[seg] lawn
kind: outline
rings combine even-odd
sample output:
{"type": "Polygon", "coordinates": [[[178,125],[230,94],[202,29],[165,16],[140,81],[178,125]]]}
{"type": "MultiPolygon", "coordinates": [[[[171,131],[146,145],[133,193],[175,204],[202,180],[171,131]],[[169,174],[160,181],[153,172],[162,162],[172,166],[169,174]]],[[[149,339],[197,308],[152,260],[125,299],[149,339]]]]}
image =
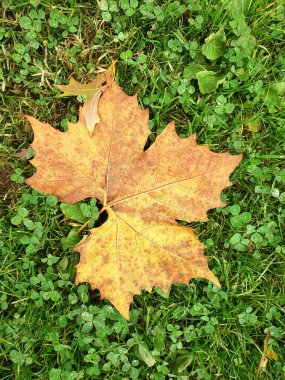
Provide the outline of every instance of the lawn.
{"type": "MultiPolygon", "coordinates": [[[[0,38],[1,125],[0,130],[0,252],[1,256],[0,331],[0,380],[150,379],[155,380],[270,379],[285,379],[285,284],[284,235],[285,171],[284,167],[285,105],[285,10],[282,0],[184,0],[179,1],[129,0],[76,1],[72,0],[2,0],[0,38]],[[29,114],[63,131],[67,130],[67,121],[76,122],[81,98],[60,98],[56,84],[66,84],[71,76],[85,84],[111,65],[112,60],[116,60],[116,81],[130,95],[137,93],[140,106],[150,110],[150,145],[171,120],[175,120],[177,133],[182,138],[196,132],[198,143],[218,152],[243,153],[243,160],[231,177],[233,185],[224,191],[221,198],[228,205],[208,211],[209,222],[203,223],[194,222],[199,240],[207,246],[206,254],[211,268],[222,284],[221,289],[205,280],[195,279],[188,285],[174,284],[169,295],[158,288],[134,297],[130,321],[126,321],[108,301],[101,301],[99,291],[91,291],[87,284],[74,285],[75,267],[79,260],[72,231],[77,230],[81,224],[69,218],[63,206],[54,196],[38,193],[23,182],[35,171],[28,161],[35,154],[29,146],[33,139],[33,133],[24,115],[29,114]],[[268,357],[263,368],[259,368],[268,331],[268,357]]],[[[83,218],[93,218],[96,226],[98,214],[95,199],[87,199],[78,205],[83,218]]],[[[87,235],[89,229],[83,229],[81,236],[87,235]]]]}

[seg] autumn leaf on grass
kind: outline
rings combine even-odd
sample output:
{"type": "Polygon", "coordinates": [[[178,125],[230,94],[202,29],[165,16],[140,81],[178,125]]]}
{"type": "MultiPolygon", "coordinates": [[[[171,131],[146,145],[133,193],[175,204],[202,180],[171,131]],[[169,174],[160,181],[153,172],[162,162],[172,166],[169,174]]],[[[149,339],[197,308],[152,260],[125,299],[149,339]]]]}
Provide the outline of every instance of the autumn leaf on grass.
{"type": "Polygon", "coordinates": [[[91,197],[96,197],[103,205],[101,212],[106,211],[109,219],[99,227],[91,229],[89,236],[74,249],[80,253],[80,261],[77,267],[76,283],[89,282],[92,289],[99,288],[102,299],[109,299],[125,318],[129,318],[129,307],[134,295],[140,293],[142,288],[151,291],[154,286],[158,286],[167,293],[172,283],[188,283],[191,278],[205,278],[219,286],[218,280],[208,268],[207,261],[203,254],[204,247],[195,236],[194,229],[178,224],[176,220],[195,221],[207,221],[207,210],[223,205],[220,199],[220,195],[224,188],[230,185],[229,176],[241,160],[241,156],[232,156],[227,153],[215,153],[210,151],[208,147],[197,145],[195,135],[181,140],[176,133],[174,122],[170,123],[145,152],[145,145],[150,133],[148,126],[149,111],[139,109],[136,96],[127,96],[112,78],[108,77],[98,104],[98,113],[100,120],[91,134],[82,120],[82,111],[77,124],[69,123],[68,132],[61,132],[29,116],[27,117],[34,129],[34,141],[32,146],[36,154],[31,162],[37,169],[36,173],[25,182],[41,192],[55,195],[61,201],[72,203],[91,197]]]}
{"type": "Polygon", "coordinates": [[[97,124],[100,121],[97,112],[98,102],[102,92],[102,86],[106,80],[104,75],[108,74],[114,77],[115,73],[115,62],[113,62],[109,68],[104,72],[97,75],[94,80],[86,84],[82,84],[73,78],[71,78],[68,85],[56,85],[56,87],[64,93],[59,96],[63,97],[68,96],[84,96],[85,100],[84,104],[81,110],[81,116],[86,123],[87,128],[91,133],[96,123],[97,124]]]}
{"type": "Polygon", "coordinates": [[[264,340],[264,348],[263,352],[256,374],[256,380],[257,380],[259,376],[261,371],[265,371],[266,375],[266,378],[268,378],[266,370],[268,360],[278,360],[278,356],[274,350],[269,349],[269,340],[271,336],[270,330],[268,330],[267,334],[264,340]]]}

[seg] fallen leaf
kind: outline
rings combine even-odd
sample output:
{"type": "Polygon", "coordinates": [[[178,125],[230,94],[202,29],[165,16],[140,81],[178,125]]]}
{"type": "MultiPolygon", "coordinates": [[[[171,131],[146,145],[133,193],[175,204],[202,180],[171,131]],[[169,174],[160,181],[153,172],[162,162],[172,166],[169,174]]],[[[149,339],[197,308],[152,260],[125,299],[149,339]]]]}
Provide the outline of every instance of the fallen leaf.
{"type": "Polygon", "coordinates": [[[22,148],[20,152],[14,153],[13,156],[22,159],[20,160],[25,160],[28,152],[28,149],[24,148],[22,148]]]}
{"type": "Polygon", "coordinates": [[[64,93],[59,96],[63,97],[68,96],[83,96],[85,99],[85,101],[81,111],[82,122],[84,119],[86,124],[87,129],[91,132],[96,124],[100,122],[100,120],[97,111],[98,106],[98,102],[102,92],[102,86],[106,79],[105,78],[106,73],[114,77],[115,73],[115,62],[113,62],[111,66],[105,72],[98,74],[92,82],[86,84],[82,84],[73,78],[71,78],[68,85],[56,85],[56,87],[64,93]]]}
{"type": "Polygon", "coordinates": [[[37,169],[36,173],[25,181],[38,191],[55,195],[61,201],[72,203],[91,197],[99,199],[103,206],[99,213],[106,211],[108,215],[107,221],[99,227],[90,230],[90,235],[74,249],[80,253],[80,261],[77,267],[76,283],[89,282],[92,289],[99,288],[102,299],[109,299],[125,318],[129,319],[129,307],[135,294],[140,294],[142,287],[150,292],[154,286],[158,286],[167,293],[172,283],[181,283],[188,284],[191,278],[205,278],[220,286],[219,281],[209,269],[203,253],[204,248],[195,235],[195,229],[178,224],[176,220],[195,221],[207,221],[207,210],[225,205],[220,201],[220,194],[224,188],[230,185],[229,176],[241,160],[241,155],[233,156],[227,153],[215,153],[210,151],[208,147],[197,145],[195,135],[181,140],[176,133],[174,122],[170,123],[145,152],[144,147],[150,133],[148,126],[149,112],[139,108],[136,96],[127,96],[111,77],[107,75],[107,83],[98,104],[98,113],[100,121],[91,134],[82,120],[82,108],[79,120],[76,124],[69,123],[67,132],[61,132],[27,115],[34,131],[34,140],[32,146],[37,155],[30,161],[37,169]]]}
{"type": "Polygon", "coordinates": [[[268,344],[268,342],[271,336],[270,331],[268,331],[266,337],[264,341],[264,354],[267,358],[267,359],[276,361],[277,359],[278,361],[278,356],[274,351],[269,349],[268,344]]]}
{"type": "MultiPolygon", "coordinates": [[[[257,371],[256,376],[256,380],[258,379],[261,370],[262,371],[266,371],[266,368],[269,360],[274,360],[274,361],[278,360],[278,356],[275,352],[275,351],[269,349],[268,344],[269,339],[271,335],[269,330],[264,340],[264,349],[257,371]]],[[[267,373],[266,376],[267,378],[267,373]]]]}

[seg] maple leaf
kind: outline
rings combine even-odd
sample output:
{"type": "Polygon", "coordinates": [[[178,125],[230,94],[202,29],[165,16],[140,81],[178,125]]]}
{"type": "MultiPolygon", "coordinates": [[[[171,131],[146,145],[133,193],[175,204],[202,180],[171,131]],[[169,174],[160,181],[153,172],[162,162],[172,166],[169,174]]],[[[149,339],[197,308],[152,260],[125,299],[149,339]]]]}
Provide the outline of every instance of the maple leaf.
{"type": "Polygon", "coordinates": [[[101,298],[110,300],[124,317],[129,318],[129,307],[134,295],[140,293],[142,288],[151,291],[154,286],[160,286],[164,291],[168,291],[172,283],[188,283],[191,278],[205,278],[219,286],[218,280],[208,268],[207,261],[203,254],[204,247],[195,236],[194,229],[178,224],[176,220],[195,221],[207,221],[207,210],[224,205],[220,199],[220,194],[224,188],[230,185],[229,176],[241,160],[241,156],[232,156],[227,153],[215,153],[210,151],[208,147],[196,145],[195,135],[181,140],[176,133],[174,122],[170,123],[145,152],[144,147],[150,132],[148,126],[148,110],[139,109],[136,96],[131,97],[124,93],[111,77],[107,77],[107,83],[98,104],[99,122],[91,134],[82,120],[82,110],[77,124],[69,123],[68,132],[61,132],[29,116],[27,117],[34,131],[34,140],[32,146],[36,153],[36,157],[30,161],[37,169],[36,173],[25,182],[41,192],[55,195],[61,201],[72,203],[91,197],[99,199],[108,215],[107,221],[99,227],[91,229],[89,237],[82,241],[75,249],[80,255],[80,261],[77,266],[76,283],[89,282],[92,289],[98,288],[101,293],[101,298]]]}
{"type": "Polygon", "coordinates": [[[65,85],[56,85],[56,87],[64,93],[59,96],[63,97],[68,96],[82,96],[85,98],[85,102],[82,108],[80,113],[82,122],[84,120],[87,128],[91,133],[96,123],[99,123],[99,117],[97,112],[98,102],[102,92],[102,86],[106,79],[106,74],[110,74],[113,78],[115,75],[115,61],[114,61],[107,70],[97,75],[94,80],[87,84],[82,84],[71,77],[69,84],[65,85]]]}

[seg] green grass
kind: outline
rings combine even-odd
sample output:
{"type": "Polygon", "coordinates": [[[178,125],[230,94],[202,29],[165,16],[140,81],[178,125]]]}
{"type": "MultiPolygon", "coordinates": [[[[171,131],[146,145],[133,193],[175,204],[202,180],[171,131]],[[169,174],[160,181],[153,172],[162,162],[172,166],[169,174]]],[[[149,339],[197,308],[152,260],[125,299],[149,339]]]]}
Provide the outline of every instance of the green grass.
{"type": "MultiPolygon", "coordinates": [[[[2,46],[0,57],[1,104],[0,153],[0,230],[1,278],[0,371],[2,380],[48,379],[52,380],[93,379],[196,379],[255,379],[267,330],[272,334],[268,345],[278,354],[278,361],[270,360],[258,379],[284,379],[285,307],[283,224],[285,195],[284,144],[285,105],[284,72],[285,12],[283,1],[229,1],[194,0],[184,1],[99,1],[99,8],[96,1],[59,0],[30,1],[4,0],[0,15],[1,20],[0,37],[2,46]],[[196,223],[199,239],[206,244],[209,264],[223,285],[221,290],[206,281],[194,279],[189,286],[173,285],[169,298],[158,290],[135,297],[131,312],[131,322],[125,321],[107,301],[100,302],[99,292],[91,292],[86,285],[74,286],[75,266],[79,258],[63,240],[75,224],[65,218],[55,197],[39,194],[23,183],[33,170],[26,160],[34,153],[28,150],[25,160],[14,157],[15,153],[28,146],[34,136],[23,114],[30,114],[64,131],[66,120],[77,120],[79,102],[75,99],[62,99],[55,96],[60,92],[53,85],[67,83],[70,74],[79,80],[90,81],[96,72],[109,66],[112,59],[117,59],[117,81],[128,94],[138,93],[141,107],[150,109],[151,142],[172,118],[176,121],[178,135],[184,137],[196,131],[199,144],[208,144],[212,150],[219,152],[244,153],[243,161],[231,177],[233,184],[222,195],[227,207],[209,211],[209,223],[196,223]],[[215,60],[206,59],[201,49],[208,35],[217,32],[222,25],[227,41],[220,56],[215,60]],[[223,82],[206,94],[198,85],[209,88],[210,77],[198,84],[193,62],[205,71],[213,71],[223,82]]],[[[86,201],[83,207],[87,215],[94,206],[86,201]]]]}

